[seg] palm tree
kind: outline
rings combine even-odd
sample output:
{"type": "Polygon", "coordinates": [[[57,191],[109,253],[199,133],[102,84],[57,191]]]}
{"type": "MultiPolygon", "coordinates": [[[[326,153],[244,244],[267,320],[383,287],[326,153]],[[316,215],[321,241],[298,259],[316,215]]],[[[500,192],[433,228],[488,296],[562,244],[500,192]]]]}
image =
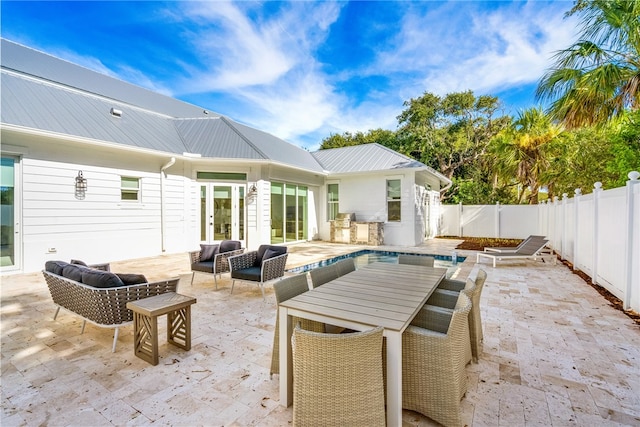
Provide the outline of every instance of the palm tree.
{"type": "Polygon", "coordinates": [[[569,128],[604,123],[628,109],[640,109],[640,0],[577,0],[566,16],[577,15],[581,16],[581,32],[579,40],[567,49],[557,52],[554,66],[546,72],[539,83],[536,94],[539,100],[552,102],[549,111],[555,119],[562,121],[569,128]]]}
{"type": "Polygon", "coordinates": [[[528,194],[528,204],[537,204],[539,191],[543,184],[546,172],[550,165],[548,151],[551,145],[562,133],[562,128],[552,123],[552,118],[540,108],[531,108],[520,113],[511,126],[494,139],[491,149],[491,154],[493,158],[493,168],[497,178],[510,182],[514,180],[526,190],[518,193],[518,203],[520,203],[525,194],[528,194]]]}

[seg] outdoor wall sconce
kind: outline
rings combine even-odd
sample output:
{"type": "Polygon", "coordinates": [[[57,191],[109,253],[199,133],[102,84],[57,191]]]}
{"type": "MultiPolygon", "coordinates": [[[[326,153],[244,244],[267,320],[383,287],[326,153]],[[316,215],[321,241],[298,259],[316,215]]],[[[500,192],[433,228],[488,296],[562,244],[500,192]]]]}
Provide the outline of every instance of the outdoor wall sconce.
{"type": "Polygon", "coordinates": [[[85,198],[85,194],[87,190],[87,179],[83,177],[83,172],[80,170],[77,175],[75,179],[75,197],[78,199],[83,199],[85,198]]]}
{"type": "Polygon", "coordinates": [[[247,196],[254,196],[257,194],[258,190],[255,184],[253,184],[249,187],[247,196]]]}

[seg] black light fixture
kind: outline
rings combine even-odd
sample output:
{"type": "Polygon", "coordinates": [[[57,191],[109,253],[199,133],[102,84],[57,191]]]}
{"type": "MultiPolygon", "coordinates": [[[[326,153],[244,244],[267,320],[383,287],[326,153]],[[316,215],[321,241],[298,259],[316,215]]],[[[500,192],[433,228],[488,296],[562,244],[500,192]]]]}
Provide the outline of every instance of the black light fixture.
{"type": "Polygon", "coordinates": [[[85,195],[85,193],[87,190],[87,179],[83,177],[83,172],[80,170],[77,175],[75,179],[75,194],[76,198],[80,199],[84,199],[85,195]]]}
{"type": "Polygon", "coordinates": [[[253,196],[257,194],[258,190],[255,184],[255,183],[251,185],[248,190],[248,196],[253,196]]]}

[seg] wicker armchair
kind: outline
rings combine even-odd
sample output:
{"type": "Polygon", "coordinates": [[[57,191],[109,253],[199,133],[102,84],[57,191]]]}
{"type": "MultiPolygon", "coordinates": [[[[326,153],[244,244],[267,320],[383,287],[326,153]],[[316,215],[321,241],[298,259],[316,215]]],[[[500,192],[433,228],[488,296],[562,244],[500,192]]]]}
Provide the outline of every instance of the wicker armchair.
{"type": "Polygon", "coordinates": [[[239,255],[233,256],[228,258],[231,273],[232,283],[231,294],[233,291],[236,280],[248,281],[257,283],[261,290],[263,299],[265,299],[264,288],[264,283],[274,279],[281,278],[284,274],[287,258],[287,247],[282,246],[262,245],[256,251],[252,251],[239,255]]]}
{"type": "Polygon", "coordinates": [[[292,340],[293,356],[293,426],[385,426],[385,412],[382,355],[383,329],[379,327],[368,331],[344,334],[325,334],[307,331],[295,327],[292,340]]]}
{"type": "MultiPolygon", "coordinates": [[[[176,292],[179,278],[174,278],[167,280],[151,283],[146,283],[110,288],[96,288],[53,273],[49,271],[43,270],[43,274],[54,303],[58,306],[54,316],[55,321],[61,307],[79,316],[83,319],[81,334],[83,333],[87,321],[99,327],[115,329],[112,352],[115,352],[116,345],[120,328],[133,322],[133,314],[126,306],[127,302],[146,298],[168,292],[176,292]]],[[[108,272],[108,268],[103,270],[108,272]]]]}
{"type": "Polygon", "coordinates": [[[401,264],[418,265],[430,267],[434,267],[435,258],[428,256],[413,255],[405,254],[399,254],[398,259],[398,263],[401,264]]]}
{"type": "Polygon", "coordinates": [[[464,351],[469,313],[471,309],[471,301],[464,293],[460,293],[456,308],[450,313],[427,310],[423,308],[403,334],[403,375],[403,407],[420,413],[445,426],[463,426],[460,408],[460,401],[467,389],[467,378],[465,370],[464,351]]]}
{"type": "Polygon", "coordinates": [[[201,245],[201,250],[189,252],[190,261],[192,273],[191,282],[192,286],[194,278],[196,272],[202,273],[213,274],[216,290],[218,289],[217,280],[222,274],[230,271],[228,260],[229,257],[241,254],[244,252],[240,241],[224,240],[218,245],[201,245]]]}
{"type": "MultiPolygon", "coordinates": [[[[274,284],[274,289],[276,300],[278,304],[303,293],[309,290],[307,275],[308,274],[304,273],[284,278],[274,284]]],[[[279,335],[280,331],[279,324],[279,307],[277,312],[272,355],[270,375],[279,374],[279,335]]],[[[294,325],[299,324],[302,329],[318,332],[324,332],[325,327],[323,323],[314,321],[308,319],[292,317],[292,321],[294,325]]]]}

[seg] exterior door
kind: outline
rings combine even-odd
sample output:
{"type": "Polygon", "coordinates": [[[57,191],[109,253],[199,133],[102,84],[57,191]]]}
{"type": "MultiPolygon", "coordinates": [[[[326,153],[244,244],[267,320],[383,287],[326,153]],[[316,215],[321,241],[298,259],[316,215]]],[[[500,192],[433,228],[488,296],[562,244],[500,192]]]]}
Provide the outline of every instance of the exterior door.
{"type": "Polygon", "coordinates": [[[0,166],[0,219],[1,223],[0,232],[0,271],[7,271],[21,269],[21,240],[20,235],[19,212],[20,191],[17,187],[19,174],[17,172],[20,164],[18,158],[2,156],[0,166]]]}
{"type": "Polygon", "coordinates": [[[234,240],[245,241],[245,196],[246,186],[243,184],[228,184],[208,183],[200,185],[200,238],[202,243],[211,243],[224,240],[234,240]]]}

